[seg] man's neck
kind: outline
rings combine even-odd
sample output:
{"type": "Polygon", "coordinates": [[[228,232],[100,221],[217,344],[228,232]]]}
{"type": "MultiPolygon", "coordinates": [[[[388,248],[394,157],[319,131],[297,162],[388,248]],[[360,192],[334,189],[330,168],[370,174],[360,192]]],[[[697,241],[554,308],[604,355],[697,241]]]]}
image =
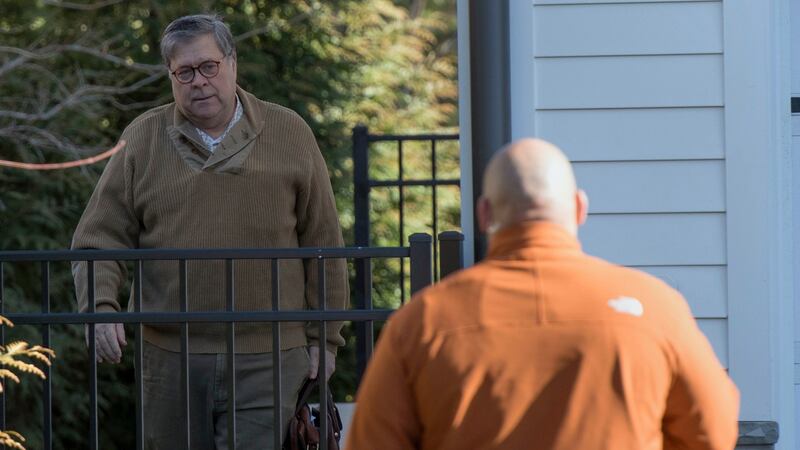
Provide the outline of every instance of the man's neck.
{"type": "Polygon", "coordinates": [[[213,138],[217,138],[223,134],[226,130],[231,121],[233,120],[238,102],[238,97],[234,103],[233,107],[226,115],[226,120],[216,124],[212,125],[208,128],[205,127],[205,125],[197,125],[197,128],[201,130],[213,138]]]}

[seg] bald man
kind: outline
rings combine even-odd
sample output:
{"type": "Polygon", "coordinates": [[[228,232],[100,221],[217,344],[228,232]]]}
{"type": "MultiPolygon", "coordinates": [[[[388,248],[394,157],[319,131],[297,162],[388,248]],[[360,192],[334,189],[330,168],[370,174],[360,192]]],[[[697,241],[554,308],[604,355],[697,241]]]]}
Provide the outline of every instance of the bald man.
{"type": "Polygon", "coordinates": [[[696,324],[682,295],[648,274],[617,266],[582,253],[576,231],[587,218],[588,199],[577,187],[568,159],[555,146],[540,140],[525,139],[514,143],[496,153],[485,173],[483,194],[477,206],[480,228],[489,235],[488,259],[423,291],[391,317],[384,329],[359,391],[356,410],[346,446],[347,450],[438,449],[559,449],[568,450],[733,449],[737,438],[738,392],[696,324]]]}

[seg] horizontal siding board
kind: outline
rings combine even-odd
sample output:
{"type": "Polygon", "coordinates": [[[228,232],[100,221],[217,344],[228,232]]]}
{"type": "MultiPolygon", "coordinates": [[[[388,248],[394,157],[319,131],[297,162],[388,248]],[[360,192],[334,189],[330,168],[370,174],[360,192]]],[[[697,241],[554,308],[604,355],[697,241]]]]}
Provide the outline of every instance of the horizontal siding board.
{"type": "Polygon", "coordinates": [[[791,23],[792,23],[790,34],[790,46],[792,66],[791,75],[791,91],[795,94],[800,94],[800,65],[796,62],[800,61],[800,25],[800,4],[796,1],[791,1],[790,6],[791,23]]]}
{"type": "Polygon", "coordinates": [[[641,266],[660,265],[726,265],[726,233],[724,213],[693,213],[691,214],[628,214],[590,215],[588,221],[580,230],[580,237],[586,252],[609,260],[617,264],[641,266]]]}
{"type": "Polygon", "coordinates": [[[585,110],[540,111],[535,115],[537,135],[558,145],[566,152],[572,161],[662,160],[671,159],[712,159],[724,157],[724,124],[723,108],[689,108],[585,110]]]}
{"type": "Polygon", "coordinates": [[[698,319],[697,322],[700,329],[710,342],[719,360],[724,367],[728,369],[728,328],[726,319],[698,319]]]}
{"type": "Polygon", "coordinates": [[[546,7],[550,5],[570,5],[593,4],[627,4],[650,3],[719,3],[721,0],[533,0],[533,3],[537,8],[542,7],[546,7]]]}
{"type": "Polygon", "coordinates": [[[535,56],[635,55],[714,53],[722,53],[722,7],[720,3],[664,3],[569,5],[534,8],[535,56]]]}
{"type": "Polygon", "coordinates": [[[590,213],[651,213],[674,212],[725,212],[725,169],[723,160],[704,160],[700,161],[603,162],[574,163],[573,167],[575,171],[578,183],[590,196],[590,213]]]}
{"type": "Polygon", "coordinates": [[[535,83],[536,109],[562,109],[712,106],[723,106],[723,65],[721,55],[672,55],[668,56],[651,56],[536,58],[535,65],[535,83]]]}
{"type": "Polygon", "coordinates": [[[651,267],[645,266],[636,268],[644,271],[662,280],[681,293],[686,299],[690,306],[695,317],[700,318],[727,318],[726,283],[726,266],[667,266],[651,267]]]}

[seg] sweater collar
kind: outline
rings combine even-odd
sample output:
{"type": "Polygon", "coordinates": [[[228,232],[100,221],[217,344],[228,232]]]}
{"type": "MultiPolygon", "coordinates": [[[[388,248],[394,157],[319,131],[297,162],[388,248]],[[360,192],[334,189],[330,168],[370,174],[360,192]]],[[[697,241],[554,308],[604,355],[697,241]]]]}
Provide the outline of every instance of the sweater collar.
{"type": "Polygon", "coordinates": [[[176,105],[172,105],[173,113],[167,116],[172,119],[167,125],[168,134],[186,162],[197,169],[204,170],[229,160],[243,150],[263,131],[265,113],[258,100],[251,94],[237,86],[236,93],[243,109],[243,116],[228,132],[212,155],[205,147],[194,125],[182,115],[176,105]]]}
{"type": "Polygon", "coordinates": [[[561,226],[551,222],[543,221],[526,221],[505,227],[494,234],[490,241],[489,247],[488,258],[493,259],[522,258],[531,250],[549,249],[576,252],[581,252],[581,246],[578,240],[561,226]]]}

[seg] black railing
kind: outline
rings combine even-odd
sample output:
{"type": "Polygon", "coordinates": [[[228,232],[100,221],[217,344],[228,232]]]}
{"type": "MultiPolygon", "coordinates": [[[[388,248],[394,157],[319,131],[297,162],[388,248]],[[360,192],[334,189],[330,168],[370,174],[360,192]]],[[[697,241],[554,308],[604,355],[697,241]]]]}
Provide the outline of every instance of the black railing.
{"type": "MultiPolygon", "coordinates": [[[[436,281],[450,272],[440,271],[439,266],[445,267],[449,260],[436,264],[440,260],[438,240],[439,236],[439,205],[437,187],[444,186],[460,187],[460,179],[440,179],[437,167],[437,142],[458,141],[460,135],[454,134],[380,135],[370,134],[366,126],[358,126],[353,129],[354,208],[355,225],[354,230],[355,245],[367,247],[371,245],[370,218],[370,192],[374,189],[399,188],[398,207],[399,216],[398,225],[399,246],[405,245],[402,240],[406,234],[404,191],[406,187],[422,186],[431,188],[431,233],[434,237],[433,250],[433,277],[436,281]],[[380,142],[396,142],[397,168],[397,179],[379,180],[370,179],[370,144],[380,142]],[[430,146],[430,178],[407,178],[404,161],[404,143],[411,141],[418,142],[428,142],[430,146]]],[[[363,259],[356,262],[355,298],[357,307],[363,309],[372,309],[369,293],[372,285],[369,259],[363,259]]],[[[365,347],[366,343],[371,342],[372,336],[365,323],[357,323],[355,327],[357,366],[357,379],[361,379],[371,352],[365,347]]],[[[404,302],[406,297],[405,278],[405,262],[400,260],[400,303],[404,302]]],[[[460,261],[458,267],[463,267],[463,256],[459,255],[450,261],[460,261]]],[[[419,174],[418,168],[410,168],[409,172],[419,174]]],[[[453,237],[448,235],[448,246],[453,237]]]]}
{"type": "MultiPolygon", "coordinates": [[[[144,449],[144,418],[142,374],[143,324],[171,323],[181,325],[181,401],[187,416],[182,431],[182,448],[192,448],[189,424],[189,323],[225,323],[227,347],[228,427],[228,449],[235,450],[235,359],[236,345],[235,324],[245,322],[272,322],[272,345],[275,430],[282,430],[281,399],[280,323],[285,322],[317,322],[320,336],[326,336],[327,321],[350,321],[366,323],[370,339],[362,343],[370,356],[373,344],[373,323],[377,320],[386,320],[394,310],[371,308],[370,285],[364,285],[368,307],[349,310],[326,310],[325,265],[327,259],[354,259],[358,262],[375,258],[410,258],[410,289],[415,292],[432,283],[432,239],[430,235],[416,234],[410,237],[408,247],[358,248],[230,249],[163,249],[0,252],[0,312],[16,324],[40,326],[43,345],[50,346],[50,327],[57,324],[77,324],[122,323],[135,325],[136,409],[136,449],[144,449]],[[225,260],[226,311],[188,312],[187,260],[225,260]],[[132,261],[134,266],[132,286],[134,307],[133,312],[95,313],[95,265],[96,261],[132,261]],[[319,310],[280,310],[280,261],[286,259],[314,259],[318,260],[319,310]],[[180,312],[141,312],[142,266],[145,261],[173,260],[178,262],[180,285],[180,312]],[[55,313],[50,311],[50,263],[59,261],[87,261],[88,301],[88,313],[55,313]],[[4,263],[41,262],[42,313],[12,313],[4,310],[4,263]],[[234,275],[236,260],[267,260],[271,262],[271,311],[237,311],[235,307],[234,275]]],[[[89,428],[87,432],[88,448],[99,449],[98,427],[97,354],[93,326],[88,326],[89,384],[89,428]]],[[[43,448],[53,448],[51,371],[46,368],[43,395],[43,448]]],[[[451,245],[442,249],[442,274],[459,268],[460,249],[451,245]]],[[[321,449],[328,449],[326,415],[321,413],[321,449]]],[[[320,383],[321,412],[327,410],[327,384],[320,383]]],[[[5,429],[6,407],[4,396],[0,395],[0,428],[5,429]]],[[[319,351],[319,367],[322,375],[326,366],[326,351],[319,351]]],[[[274,432],[274,448],[281,449],[281,433],[274,432]]],[[[0,344],[5,345],[5,329],[0,326],[0,344]]],[[[458,233],[444,240],[459,242],[458,233]]]]}

